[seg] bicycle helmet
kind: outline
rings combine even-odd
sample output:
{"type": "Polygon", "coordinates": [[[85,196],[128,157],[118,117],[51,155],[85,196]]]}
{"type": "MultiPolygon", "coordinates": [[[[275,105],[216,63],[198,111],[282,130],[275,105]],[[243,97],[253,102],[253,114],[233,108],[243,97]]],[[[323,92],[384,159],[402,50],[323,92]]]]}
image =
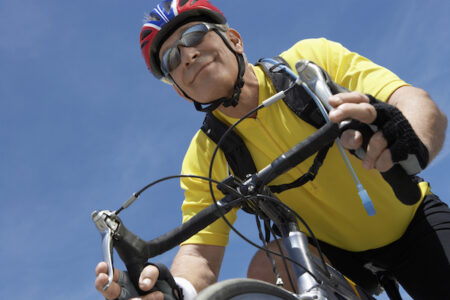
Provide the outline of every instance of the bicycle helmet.
{"type": "Polygon", "coordinates": [[[226,24],[226,19],[220,10],[214,6],[207,0],[163,0],[151,11],[147,18],[145,23],[142,28],[140,35],[140,40],[141,50],[147,66],[151,73],[160,80],[164,76],[160,68],[159,51],[161,46],[167,37],[169,37],[177,28],[186,23],[196,21],[203,21],[218,24],[226,24]]]}
{"type": "MultiPolygon", "coordinates": [[[[149,70],[156,78],[164,80],[164,76],[160,66],[159,52],[162,45],[167,38],[179,27],[187,23],[197,21],[226,25],[227,21],[222,12],[207,0],[163,0],[152,10],[146,19],[140,34],[140,44],[143,57],[149,70]]],[[[193,99],[182,90],[175,82],[171,82],[177,86],[184,96],[193,101],[196,109],[200,111],[212,111],[220,105],[229,106],[236,106],[238,102],[241,89],[244,84],[243,77],[245,70],[245,61],[243,55],[236,53],[230,45],[228,41],[223,35],[216,31],[230,50],[235,54],[238,64],[238,74],[234,88],[233,94],[231,98],[224,97],[210,102],[207,107],[193,99]]]]}

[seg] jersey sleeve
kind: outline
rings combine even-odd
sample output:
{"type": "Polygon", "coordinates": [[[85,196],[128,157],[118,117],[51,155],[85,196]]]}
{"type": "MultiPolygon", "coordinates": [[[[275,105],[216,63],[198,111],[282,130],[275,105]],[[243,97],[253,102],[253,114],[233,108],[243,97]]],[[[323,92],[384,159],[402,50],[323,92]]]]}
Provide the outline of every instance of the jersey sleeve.
{"type": "MultiPolygon", "coordinates": [[[[209,166],[213,151],[214,151],[216,144],[209,139],[201,130],[193,138],[183,161],[182,170],[182,175],[198,175],[208,177],[209,166]]],[[[202,210],[213,203],[208,183],[207,181],[195,178],[181,178],[181,186],[185,192],[185,199],[182,205],[183,222],[185,222],[202,210]]],[[[223,219],[219,219],[189,239],[181,244],[204,244],[222,246],[226,246],[228,242],[229,231],[230,229],[223,219]]],[[[220,181],[224,179],[228,176],[228,172],[226,160],[221,150],[219,150],[214,161],[213,167],[212,178],[220,181]]],[[[227,220],[234,224],[237,209],[234,209],[226,215],[227,220]]],[[[214,189],[214,193],[216,200],[221,199],[224,195],[215,188],[215,184],[213,184],[214,189]]]]}
{"type": "Polygon", "coordinates": [[[308,39],[300,41],[288,50],[280,55],[294,68],[297,61],[301,59],[307,59],[315,63],[324,68],[335,82],[345,87],[351,91],[358,91],[362,93],[369,94],[382,101],[387,101],[392,93],[397,89],[402,86],[408,85],[395,74],[389,70],[354,52],[350,51],[340,44],[323,38],[317,39],[308,39]]]}

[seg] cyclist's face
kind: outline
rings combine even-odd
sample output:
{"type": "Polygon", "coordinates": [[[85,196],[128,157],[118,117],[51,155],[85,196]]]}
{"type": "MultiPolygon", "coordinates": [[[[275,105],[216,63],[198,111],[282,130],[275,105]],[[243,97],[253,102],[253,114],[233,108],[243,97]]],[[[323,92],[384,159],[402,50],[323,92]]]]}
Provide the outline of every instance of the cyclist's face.
{"type": "Polygon", "coordinates": [[[161,56],[161,68],[165,76],[168,77],[170,73],[174,70],[179,66],[181,62],[180,51],[179,47],[193,47],[201,43],[206,34],[211,30],[220,30],[215,24],[207,23],[201,23],[190,26],[183,31],[179,39],[177,39],[175,43],[163,52],[161,56]]]}
{"type": "MultiPolygon", "coordinates": [[[[224,96],[230,96],[232,92],[237,75],[237,64],[235,56],[227,47],[219,35],[215,32],[205,30],[192,40],[188,35],[195,30],[202,30],[199,22],[193,22],[184,25],[177,29],[163,44],[160,50],[160,60],[164,63],[166,71],[170,71],[170,75],[180,88],[191,97],[202,103],[206,103],[224,96]],[[174,45],[177,49],[173,49],[174,45]]],[[[231,47],[235,48],[234,39],[228,38],[230,34],[229,32],[222,32],[230,41],[231,47]]]]}

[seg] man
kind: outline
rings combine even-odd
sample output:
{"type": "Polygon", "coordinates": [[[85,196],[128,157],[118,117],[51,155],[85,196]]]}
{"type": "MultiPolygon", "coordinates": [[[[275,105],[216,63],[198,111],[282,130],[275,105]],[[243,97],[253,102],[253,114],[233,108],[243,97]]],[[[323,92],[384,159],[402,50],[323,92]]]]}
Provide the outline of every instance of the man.
{"type": "MultiPolygon", "coordinates": [[[[326,254],[339,269],[355,281],[368,275],[362,266],[367,262],[375,262],[390,270],[408,292],[416,299],[444,299],[448,292],[446,282],[450,275],[449,259],[450,255],[450,213],[447,206],[431,193],[428,183],[420,183],[422,197],[416,205],[408,206],[401,204],[379,174],[391,169],[399,153],[393,146],[404,137],[387,138],[384,122],[370,139],[362,162],[352,156],[352,164],[375,204],[376,216],[368,216],[362,207],[357,206],[358,197],[350,177],[345,174],[344,167],[335,146],[331,148],[317,178],[304,186],[286,191],[278,195],[281,200],[295,209],[301,210],[307,221],[323,244],[326,254]],[[357,257],[358,263],[344,260],[349,257],[357,257]]],[[[141,48],[148,67],[155,76],[171,84],[181,97],[193,102],[197,110],[212,111],[217,118],[229,126],[275,92],[270,80],[260,68],[246,63],[243,42],[238,32],[227,27],[223,14],[207,0],[164,0],[153,10],[141,32],[141,48]]],[[[315,62],[327,71],[335,82],[355,92],[334,95],[328,100],[335,109],[328,114],[332,122],[340,122],[347,119],[355,119],[367,124],[375,122],[382,114],[381,108],[390,110],[396,107],[402,114],[395,113],[410,131],[407,140],[413,147],[402,147],[422,170],[442,148],[447,121],[425,91],[408,85],[391,72],[344,48],[340,45],[323,39],[301,41],[280,55],[293,67],[298,60],[307,59],[315,62]]],[[[256,167],[260,169],[286,150],[313,133],[315,129],[292,113],[283,102],[279,102],[253,115],[236,128],[253,157],[256,167]]],[[[171,267],[171,272],[187,299],[192,299],[196,293],[217,281],[229,231],[222,221],[218,221],[184,243],[180,248],[171,267]]],[[[193,139],[183,162],[183,173],[207,176],[211,155],[216,145],[200,130],[193,139]]],[[[183,179],[181,183],[186,197],[182,208],[184,222],[211,203],[208,185],[193,179],[183,179]]],[[[105,291],[101,290],[107,280],[105,262],[97,266],[96,288],[108,299],[116,299],[121,292],[116,271],[114,284],[105,291]]],[[[249,276],[270,281],[270,268],[260,253],[254,258],[249,269],[249,276]]],[[[151,265],[142,271],[139,283],[141,290],[149,291],[159,277],[159,269],[151,265]]],[[[341,135],[342,144],[350,150],[362,147],[363,135],[358,131],[350,130],[341,135]]],[[[312,160],[308,160],[279,178],[274,183],[290,182],[306,171],[312,160]]],[[[213,178],[222,179],[228,175],[226,158],[219,154],[213,172],[213,178]]],[[[162,299],[162,292],[154,292],[141,299],[162,299]]],[[[403,124],[390,127],[395,135],[403,124]]],[[[235,212],[228,218],[234,220],[235,212]]]]}

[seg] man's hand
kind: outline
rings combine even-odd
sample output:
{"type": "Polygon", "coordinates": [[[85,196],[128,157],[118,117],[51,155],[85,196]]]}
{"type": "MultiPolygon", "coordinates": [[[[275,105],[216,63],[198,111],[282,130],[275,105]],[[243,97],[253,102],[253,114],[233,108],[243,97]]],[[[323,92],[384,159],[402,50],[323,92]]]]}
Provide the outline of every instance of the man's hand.
{"type": "MultiPolygon", "coordinates": [[[[123,278],[120,278],[120,271],[114,268],[114,272],[113,281],[110,287],[105,291],[103,291],[103,287],[105,286],[108,281],[107,268],[107,264],[104,262],[100,262],[97,266],[95,270],[96,274],[95,286],[98,291],[107,299],[116,299],[126,291],[122,290],[124,286],[124,282],[123,278]]],[[[156,282],[158,278],[159,274],[158,268],[152,265],[148,265],[142,270],[139,280],[139,285],[140,289],[144,291],[148,291],[152,289],[156,282]]],[[[130,298],[136,300],[163,300],[163,295],[161,291],[157,291],[150,294],[140,297],[130,298]]],[[[132,295],[137,295],[130,292],[128,292],[132,295]]],[[[136,293],[135,291],[132,292],[136,293]]]]}
{"type": "Polygon", "coordinates": [[[372,169],[374,168],[383,173],[389,170],[393,167],[393,163],[398,163],[408,175],[415,175],[424,169],[429,162],[430,158],[429,151],[427,147],[419,137],[410,122],[400,109],[393,105],[380,101],[369,95],[364,95],[360,93],[344,93],[330,97],[330,104],[335,108],[330,113],[330,119],[334,122],[340,122],[346,119],[350,119],[357,120],[350,123],[350,128],[355,128],[362,132],[358,133],[353,131],[345,132],[342,138],[344,146],[352,150],[358,149],[355,154],[363,160],[363,166],[367,169],[372,169]],[[362,144],[365,150],[365,154],[359,148],[362,144]]]}
{"type": "MultiPolygon", "coordinates": [[[[378,115],[373,105],[369,104],[369,99],[366,95],[356,92],[350,93],[343,93],[334,95],[330,97],[329,102],[335,109],[330,112],[329,115],[331,121],[337,123],[347,119],[354,119],[367,124],[373,123],[378,115]]],[[[365,158],[362,161],[364,168],[369,169],[376,169],[381,172],[389,170],[393,165],[391,153],[387,147],[388,143],[380,130],[371,137],[367,146],[365,158]]],[[[346,148],[351,150],[355,150],[361,147],[363,143],[363,138],[361,132],[354,130],[346,130],[341,136],[342,145],[346,148]]]]}

